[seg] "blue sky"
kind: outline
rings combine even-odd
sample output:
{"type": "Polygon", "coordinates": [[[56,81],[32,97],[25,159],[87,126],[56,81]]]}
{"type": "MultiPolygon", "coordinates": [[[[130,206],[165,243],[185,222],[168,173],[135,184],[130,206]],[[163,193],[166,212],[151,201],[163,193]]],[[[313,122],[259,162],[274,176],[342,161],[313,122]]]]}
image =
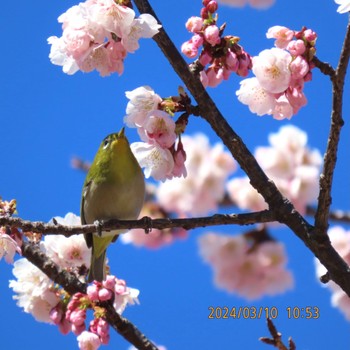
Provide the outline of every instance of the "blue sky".
{"type": "MultiPolygon", "coordinates": [[[[0,15],[0,28],[2,35],[0,102],[1,138],[0,195],[5,199],[17,199],[19,216],[26,219],[48,221],[54,216],[63,216],[70,211],[78,214],[84,174],[71,168],[69,159],[76,155],[88,160],[92,159],[102,138],[109,133],[120,129],[127,101],[124,92],[142,85],[150,85],[161,97],[176,94],[177,88],[181,83],[153,41],[143,40],[139,51],[127,58],[124,75],[100,78],[97,73],[85,74],[79,72],[73,76],[63,74],[60,67],[53,66],[48,59],[49,47],[45,39],[52,35],[61,35],[61,29],[56,17],[76,3],[70,0],[43,2],[18,1],[4,1],[0,15]]],[[[269,347],[258,342],[258,337],[268,335],[264,320],[208,320],[209,306],[236,306],[277,307],[278,315],[275,323],[285,340],[291,335],[300,350],[347,349],[350,341],[349,324],[338,310],[330,307],[330,294],[326,288],[321,288],[315,277],[313,258],[301,241],[286,229],[273,230],[274,237],[285,243],[289,258],[288,266],[294,273],[296,287],[283,295],[250,302],[213,287],[211,269],[200,260],[197,248],[197,238],[208,229],[190,231],[188,239],[157,251],[136,248],[118,243],[111,248],[110,258],[113,270],[131,286],[140,289],[140,305],[128,308],[124,315],[137,325],[147,336],[170,349],[264,349],[269,347]],[[286,307],[317,306],[320,310],[320,318],[316,320],[288,319],[286,307]]],[[[318,58],[336,66],[347,22],[347,15],[338,15],[333,0],[309,1],[302,0],[288,1],[276,0],[276,5],[267,11],[221,7],[219,22],[227,22],[226,32],[241,37],[241,43],[252,56],[273,45],[273,41],[266,39],[265,34],[270,25],[284,25],[297,30],[304,25],[318,32],[317,51],[318,58]]],[[[291,123],[308,132],[310,146],[325,151],[328,131],[331,101],[331,87],[329,79],[315,70],[312,82],[307,84],[306,93],[309,103],[290,121],[275,121],[268,116],[260,117],[250,114],[247,108],[236,101],[235,94],[240,80],[235,76],[217,89],[209,89],[210,93],[223,113],[251,150],[260,145],[266,145],[269,132],[275,132],[283,125],[291,123]]],[[[77,344],[74,335],[61,336],[55,327],[37,323],[15,305],[7,282],[12,278],[11,267],[1,260],[0,294],[2,346],[7,349],[75,349],[77,344]]],[[[184,25],[188,17],[199,13],[202,1],[169,1],[153,0],[152,4],[164,26],[178,47],[189,37],[184,25]]],[[[333,194],[333,208],[349,210],[349,174],[348,151],[350,147],[349,129],[347,123],[349,113],[349,86],[345,91],[344,117],[346,122],[341,141],[333,194]]],[[[187,131],[189,135],[199,131],[208,135],[213,144],[218,139],[201,118],[192,118],[187,131]]],[[[127,349],[128,344],[116,334],[112,334],[110,348],[127,349]]],[[[243,230],[239,227],[217,228],[211,230],[235,234],[243,230]]],[[[128,135],[132,141],[137,139],[135,130],[127,130],[128,135]]]]}

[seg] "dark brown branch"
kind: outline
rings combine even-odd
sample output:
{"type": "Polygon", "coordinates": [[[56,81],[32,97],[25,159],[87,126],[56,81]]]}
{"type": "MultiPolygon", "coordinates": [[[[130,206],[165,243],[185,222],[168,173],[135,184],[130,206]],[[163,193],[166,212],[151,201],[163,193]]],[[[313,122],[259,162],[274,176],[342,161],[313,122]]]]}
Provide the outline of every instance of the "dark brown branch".
{"type": "Polygon", "coordinates": [[[328,227],[329,212],[332,201],[331,193],[333,180],[333,176],[337,160],[338,146],[340,139],[340,133],[344,122],[342,116],[343,92],[346,73],[349,60],[350,50],[350,23],[349,21],[338,66],[332,78],[333,90],[333,106],[332,108],[331,123],[327,148],[324,158],[324,164],[322,173],[320,177],[320,191],[318,199],[318,205],[315,217],[315,225],[317,234],[324,235],[326,234],[328,227]]]}
{"type": "Polygon", "coordinates": [[[173,219],[168,218],[158,219],[152,219],[147,217],[137,220],[120,220],[114,219],[103,222],[98,227],[94,224],[78,226],[70,226],[50,224],[42,222],[33,222],[12,217],[6,218],[0,216],[0,226],[8,225],[20,228],[25,232],[28,231],[44,234],[61,234],[67,237],[77,234],[86,233],[96,233],[100,229],[108,231],[115,229],[124,229],[141,228],[148,232],[152,229],[178,228],[180,227],[187,230],[200,227],[237,224],[238,225],[247,225],[259,223],[264,223],[276,221],[274,213],[266,209],[265,211],[242,214],[217,214],[208,217],[173,219]]]}
{"type": "Polygon", "coordinates": [[[335,74],[335,71],[333,67],[328,63],[323,62],[319,60],[315,55],[312,60],[312,61],[315,65],[323,74],[328,75],[332,78],[335,74]]]}
{"type": "Polygon", "coordinates": [[[278,332],[275,326],[270,318],[267,318],[267,323],[269,331],[272,337],[273,338],[263,337],[262,337],[258,339],[266,344],[271,345],[272,345],[278,349],[281,350],[295,350],[295,345],[292,339],[290,337],[289,340],[289,348],[286,347],[283,343],[281,337],[281,333],[278,332]]]}
{"type": "MultiPolygon", "coordinates": [[[[350,297],[350,270],[348,266],[331,245],[327,236],[323,235],[320,238],[315,232],[312,227],[296,210],[289,200],[283,197],[273,182],[266,175],[258,164],[254,157],[240,138],[234,131],[220,112],[198,78],[198,77],[192,74],[187,64],[165,31],[163,26],[154,38],[161,50],[172,66],[174,70],[182,80],[200,107],[201,113],[201,117],[207,121],[223,142],[248,176],[252,185],[264,198],[268,204],[270,209],[276,213],[277,220],[287,225],[306,245],[328,270],[332,280],[335,281],[350,297]]],[[[147,0],[133,0],[141,14],[142,13],[148,13],[158,18],[147,0]]]]}
{"type": "MultiPolygon", "coordinates": [[[[68,293],[72,295],[79,292],[82,293],[86,293],[86,284],[82,283],[75,275],[68,272],[57,265],[42,252],[37,244],[33,244],[25,242],[21,246],[23,256],[36,266],[53,281],[63,287],[68,293]]],[[[151,342],[128,320],[118,314],[114,308],[111,302],[105,302],[102,306],[106,308],[106,318],[110,325],[129,342],[134,345],[137,349],[148,350],[157,350],[157,347],[151,342]]]]}

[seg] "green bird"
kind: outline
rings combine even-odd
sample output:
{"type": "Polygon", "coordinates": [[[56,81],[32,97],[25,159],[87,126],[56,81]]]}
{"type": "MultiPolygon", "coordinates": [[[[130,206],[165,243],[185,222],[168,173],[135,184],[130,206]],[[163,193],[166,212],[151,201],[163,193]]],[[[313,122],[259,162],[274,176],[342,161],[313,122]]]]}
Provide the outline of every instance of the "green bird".
{"type": "MultiPolygon", "coordinates": [[[[102,142],[86,177],[82,191],[81,210],[81,220],[82,224],[91,224],[99,221],[113,219],[137,219],[144,202],[145,192],[145,183],[143,173],[137,161],[130,148],[129,142],[124,134],[124,127],[120,132],[108,135],[102,142]]],[[[115,241],[120,233],[127,232],[124,230],[114,230],[114,231],[91,234],[86,234],[85,239],[88,247],[92,247],[91,263],[88,278],[88,283],[94,280],[102,282],[105,278],[105,264],[106,250],[110,243],[115,241]]]]}

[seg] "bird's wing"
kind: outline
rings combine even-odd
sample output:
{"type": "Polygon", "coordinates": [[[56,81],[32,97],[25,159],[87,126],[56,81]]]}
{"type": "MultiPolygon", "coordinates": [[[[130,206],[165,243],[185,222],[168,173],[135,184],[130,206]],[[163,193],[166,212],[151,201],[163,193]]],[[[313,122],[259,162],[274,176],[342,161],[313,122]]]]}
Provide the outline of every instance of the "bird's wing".
{"type": "MultiPolygon", "coordinates": [[[[80,211],[81,217],[81,222],[84,226],[86,223],[84,212],[84,204],[86,196],[92,182],[92,180],[91,180],[87,182],[86,183],[83,188],[82,195],[80,211]]],[[[86,243],[89,248],[92,247],[93,242],[93,238],[91,233],[87,234],[84,234],[84,236],[86,243]]]]}

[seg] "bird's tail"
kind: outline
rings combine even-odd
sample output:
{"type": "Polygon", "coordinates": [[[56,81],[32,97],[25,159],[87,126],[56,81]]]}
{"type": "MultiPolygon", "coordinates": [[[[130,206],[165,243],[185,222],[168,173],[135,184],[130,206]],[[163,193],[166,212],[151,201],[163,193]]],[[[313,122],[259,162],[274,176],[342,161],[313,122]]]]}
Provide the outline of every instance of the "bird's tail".
{"type": "Polygon", "coordinates": [[[92,248],[91,263],[87,282],[89,283],[93,281],[94,280],[102,282],[105,278],[105,266],[106,250],[104,250],[99,256],[95,256],[98,254],[95,254],[94,250],[94,246],[92,246],[92,248]]]}

